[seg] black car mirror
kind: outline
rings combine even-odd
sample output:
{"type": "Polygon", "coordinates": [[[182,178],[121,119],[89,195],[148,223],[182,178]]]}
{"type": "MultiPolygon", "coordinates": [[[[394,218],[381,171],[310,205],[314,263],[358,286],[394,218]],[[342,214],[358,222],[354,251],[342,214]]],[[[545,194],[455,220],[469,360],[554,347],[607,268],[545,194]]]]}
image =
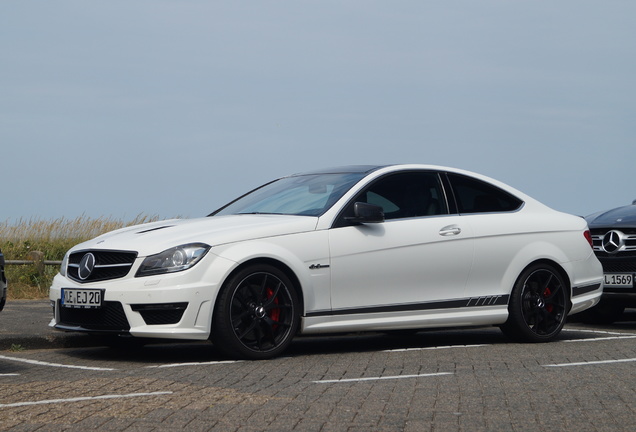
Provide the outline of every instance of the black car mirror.
{"type": "Polygon", "coordinates": [[[345,218],[347,221],[355,223],[379,223],[384,222],[385,219],[383,209],[381,206],[376,205],[367,203],[359,202],[354,202],[354,216],[345,218]]]}

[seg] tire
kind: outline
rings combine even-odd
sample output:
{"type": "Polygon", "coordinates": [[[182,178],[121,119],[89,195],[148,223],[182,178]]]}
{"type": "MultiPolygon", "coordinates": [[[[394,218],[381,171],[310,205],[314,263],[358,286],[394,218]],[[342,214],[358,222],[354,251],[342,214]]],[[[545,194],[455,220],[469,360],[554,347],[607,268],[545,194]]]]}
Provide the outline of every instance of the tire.
{"type": "Polygon", "coordinates": [[[278,356],[289,346],[299,327],[299,309],[296,291],[292,283],[285,273],[273,266],[261,264],[248,267],[231,276],[223,286],[216,303],[213,318],[211,340],[222,353],[234,358],[247,359],[266,359],[278,356]]]}
{"type": "Polygon", "coordinates": [[[554,340],[560,333],[566,321],[569,305],[569,290],[563,278],[555,268],[548,264],[535,264],[524,270],[517,280],[513,288],[508,308],[509,312],[508,320],[500,327],[504,334],[514,340],[524,342],[546,342],[554,340]]]}

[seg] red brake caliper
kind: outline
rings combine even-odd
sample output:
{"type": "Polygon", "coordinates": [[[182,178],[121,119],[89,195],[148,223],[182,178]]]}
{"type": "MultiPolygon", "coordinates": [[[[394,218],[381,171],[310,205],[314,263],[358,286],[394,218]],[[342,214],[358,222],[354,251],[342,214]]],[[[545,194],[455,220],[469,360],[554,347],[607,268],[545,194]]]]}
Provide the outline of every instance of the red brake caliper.
{"type": "MultiPolygon", "coordinates": [[[[543,294],[544,298],[544,299],[550,296],[551,295],[551,291],[549,287],[546,287],[546,288],[543,294]]],[[[551,304],[546,303],[545,306],[545,308],[548,313],[552,313],[553,309],[553,305],[551,304]]]]}
{"type": "MultiPolygon", "coordinates": [[[[280,318],[280,312],[281,312],[279,308],[274,308],[276,309],[271,309],[268,315],[274,322],[278,322],[280,318]]],[[[269,286],[266,290],[267,300],[271,299],[274,294],[274,292],[269,286]]],[[[279,303],[278,298],[274,298],[274,304],[278,305],[279,303]]],[[[276,325],[272,326],[275,330],[276,326],[276,325]]]]}

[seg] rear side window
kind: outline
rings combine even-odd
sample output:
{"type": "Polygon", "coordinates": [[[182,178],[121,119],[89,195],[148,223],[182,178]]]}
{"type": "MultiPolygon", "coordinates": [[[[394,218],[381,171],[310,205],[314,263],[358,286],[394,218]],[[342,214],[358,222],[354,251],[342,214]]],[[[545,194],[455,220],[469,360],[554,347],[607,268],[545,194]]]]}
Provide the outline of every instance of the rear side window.
{"type": "Polygon", "coordinates": [[[453,190],[458,208],[459,214],[476,213],[505,212],[511,212],[519,209],[524,204],[522,200],[495,186],[477,179],[457,174],[448,173],[447,175],[453,190]]]}

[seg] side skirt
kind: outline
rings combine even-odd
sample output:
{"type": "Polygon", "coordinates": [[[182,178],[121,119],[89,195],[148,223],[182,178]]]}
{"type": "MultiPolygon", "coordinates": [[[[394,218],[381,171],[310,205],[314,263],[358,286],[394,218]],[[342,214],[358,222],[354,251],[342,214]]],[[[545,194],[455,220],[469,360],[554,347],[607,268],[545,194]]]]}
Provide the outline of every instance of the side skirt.
{"type": "Polygon", "coordinates": [[[412,304],[367,307],[363,308],[353,308],[311,312],[301,319],[301,333],[308,334],[315,333],[386,330],[428,328],[452,326],[468,326],[495,325],[504,323],[508,316],[507,308],[509,295],[490,296],[412,304]]]}

